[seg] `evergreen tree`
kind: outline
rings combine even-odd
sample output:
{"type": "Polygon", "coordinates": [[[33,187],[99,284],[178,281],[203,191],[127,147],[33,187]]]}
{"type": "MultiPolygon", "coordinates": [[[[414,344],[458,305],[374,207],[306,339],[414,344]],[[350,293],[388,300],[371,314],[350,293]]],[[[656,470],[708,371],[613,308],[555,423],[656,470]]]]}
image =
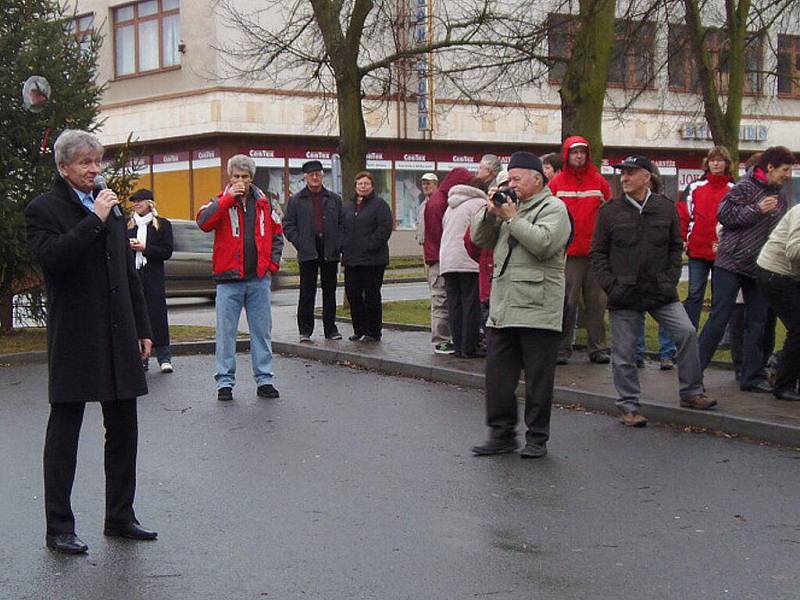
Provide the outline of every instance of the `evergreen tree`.
{"type": "Polygon", "coordinates": [[[59,133],[67,128],[78,128],[91,131],[97,128],[98,103],[102,90],[94,80],[96,59],[101,40],[99,36],[92,34],[80,41],[73,32],[74,15],[58,2],[51,0],[4,0],[0,18],[0,335],[12,331],[12,298],[14,294],[35,286],[40,279],[27,247],[23,210],[30,200],[50,187],[56,171],[53,159],[52,146],[59,133]],[[32,75],[41,75],[47,79],[51,87],[51,96],[41,112],[33,113],[24,108],[22,98],[22,84],[32,75]]]}

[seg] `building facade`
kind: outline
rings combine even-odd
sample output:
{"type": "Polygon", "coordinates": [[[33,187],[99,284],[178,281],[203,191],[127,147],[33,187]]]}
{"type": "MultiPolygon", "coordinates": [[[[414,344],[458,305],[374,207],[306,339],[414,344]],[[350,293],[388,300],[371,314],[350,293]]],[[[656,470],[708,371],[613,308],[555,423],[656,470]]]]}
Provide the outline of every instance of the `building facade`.
{"type": "MultiPolygon", "coordinates": [[[[261,81],[248,83],[225,76],[227,57],[217,49],[237,33],[212,3],[177,0],[142,0],[138,1],[76,0],[75,32],[79,35],[94,29],[105,38],[98,61],[98,82],[107,84],[100,113],[105,122],[99,136],[107,146],[120,145],[132,133],[144,156],[140,185],[153,188],[161,214],[173,218],[191,219],[202,204],[218,193],[225,181],[225,165],[229,157],[240,152],[253,157],[257,166],[256,184],[282,202],[302,185],[301,163],[318,158],[329,170],[338,143],[336,118],[322,94],[261,81]]],[[[391,243],[393,255],[419,255],[420,249],[414,239],[422,173],[434,170],[442,175],[455,166],[476,167],[482,153],[493,153],[505,157],[522,148],[541,154],[560,149],[559,68],[552,68],[542,84],[525,89],[522,102],[486,102],[478,109],[459,98],[434,93],[433,81],[410,70],[408,85],[415,93],[366,112],[370,151],[367,168],[375,175],[378,193],[392,205],[396,230],[391,243]]],[[[644,153],[656,160],[672,197],[700,173],[701,160],[711,143],[702,115],[696,81],[689,60],[671,47],[682,33],[680,24],[663,17],[662,26],[654,22],[634,52],[623,52],[612,67],[604,132],[605,150],[603,173],[615,184],[610,164],[633,152],[644,153]],[[611,108],[625,103],[627,89],[643,86],[633,105],[621,114],[611,108]],[[658,56],[670,54],[670,64],[655,75],[649,71],[658,56]]],[[[800,32],[777,30],[748,53],[748,76],[740,148],[743,156],[779,144],[800,151],[800,41],[800,32]],[[779,76],[761,75],[771,69],[779,76]]],[[[569,56],[569,16],[560,15],[566,22],[547,38],[550,56],[569,56]]],[[[400,0],[423,12],[437,8],[426,0],[400,0]]],[[[796,169],[792,196],[800,199],[800,168],[796,169]]],[[[258,8],[258,0],[237,0],[241,9],[258,8]]]]}

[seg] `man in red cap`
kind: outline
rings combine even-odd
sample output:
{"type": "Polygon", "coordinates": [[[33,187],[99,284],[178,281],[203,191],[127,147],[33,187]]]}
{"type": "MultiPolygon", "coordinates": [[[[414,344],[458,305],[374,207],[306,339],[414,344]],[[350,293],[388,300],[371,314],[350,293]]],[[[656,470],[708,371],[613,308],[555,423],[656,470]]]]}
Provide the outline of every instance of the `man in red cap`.
{"type": "Polygon", "coordinates": [[[605,343],[605,330],[604,315],[606,307],[606,296],[590,269],[589,254],[598,208],[611,197],[610,186],[592,162],[589,142],[581,136],[571,136],[564,141],[562,151],[564,168],[548,183],[552,193],[566,204],[573,223],[573,239],[567,250],[566,275],[566,299],[563,331],[556,364],[566,364],[572,352],[572,343],[579,302],[583,297],[583,320],[588,336],[588,349],[590,361],[606,365],[610,360],[605,343]]]}

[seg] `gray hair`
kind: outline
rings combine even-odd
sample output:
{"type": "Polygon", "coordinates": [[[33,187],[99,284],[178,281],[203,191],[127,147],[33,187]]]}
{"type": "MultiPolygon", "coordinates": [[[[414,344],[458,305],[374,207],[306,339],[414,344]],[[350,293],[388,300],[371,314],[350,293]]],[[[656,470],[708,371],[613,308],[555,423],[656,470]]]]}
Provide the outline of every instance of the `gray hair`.
{"type": "Polygon", "coordinates": [[[251,157],[241,154],[237,154],[230,158],[227,164],[227,171],[228,175],[232,175],[234,169],[236,169],[249,172],[254,179],[256,172],[256,166],[255,162],[251,157]]]}
{"type": "Polygon", "coordinates": [[[104,147],[94,135],[88,132],[82,130],[66,129],[59,135],[54,144],[54,159],[57,166],[64,164],[71,164],[75,160],[77,155],[81,152],[89,151],[98,154],[102,157],[104,151],[104,147]]]}
{"type": "Polygon", "coordinates": [[[544,181],[544,177],[543,174],[536,170],[532,169],[530,170],[535,179],[537,179],[539,183],[543,186],[545,185],[544,181]]]}
{"type": "Polygon", "coordinates": [[[487,154],[482,157],[480,162],[486,166],[490,171],[496,175],[500,172],[502,168],[502,164],[498,156],[491,154],[487,154]]]}

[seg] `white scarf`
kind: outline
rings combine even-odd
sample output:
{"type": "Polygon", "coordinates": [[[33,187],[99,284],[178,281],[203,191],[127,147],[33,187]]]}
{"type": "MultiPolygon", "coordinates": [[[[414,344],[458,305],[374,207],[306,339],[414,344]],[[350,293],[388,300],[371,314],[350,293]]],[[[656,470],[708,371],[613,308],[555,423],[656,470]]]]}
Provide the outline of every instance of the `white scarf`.
{"type": "MultiPolygon", "coordinates": [[[[133,213],[133,217],[137,227],[137,232],[136,237],[138,241],[144,245],[146,245],[147,237],[147,226],[154,220],[154,214],[150,212],[143,216],[139,216],[137,213],[133,213]]],[[[137,251],[135,254],[135,268],[138,270],[147,264],[147,260],[141,251],[137,251]]]]}

